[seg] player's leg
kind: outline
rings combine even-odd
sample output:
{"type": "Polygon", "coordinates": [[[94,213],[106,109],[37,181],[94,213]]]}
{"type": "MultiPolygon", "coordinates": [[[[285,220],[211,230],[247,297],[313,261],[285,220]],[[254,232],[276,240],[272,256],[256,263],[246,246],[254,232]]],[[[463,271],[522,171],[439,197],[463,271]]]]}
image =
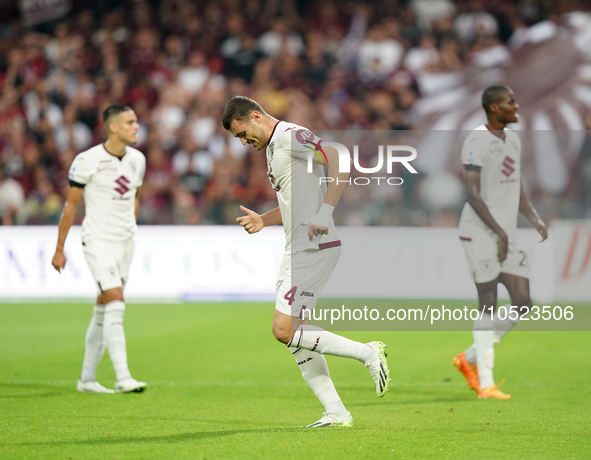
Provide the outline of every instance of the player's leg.
{"type": "Polygon", "coordinates": [[[295,359],[303,378],[324,407],[325,411],[325,416],[320,420],[308,426],[309,427],[340,426],[348,426],[352,424],[352,417],[343,404],[339,395],[335,388],[330,376],[325,358],[321,354],[300,348],[289,347],[289,349],[295,359]]]}
{"type": "Polygon", "coordinates": [[[494,381],[493,375],[494,359],[494,348],[495,330],[493,316],[490,312],[492,307],[496,306],[497,290],[497,279],[493,282],[477,284],[477,288],[479,296],[480,312],[479,318],[474,321],[474,326],[473,333],[479,384],[478,398],[483,399],[509,399],[511,396],[500,391],[494,381]]]}
{"type": "Polygon", "coordinates": [[[480,393],[481,389],[494,387],[493,371],[494,361],[494,330],[491,313],[497,305],[497,289],[498,277],[501,270],[501,266],[497,258],[497,246],[495,240],[485,235],[462,241],[463,246],[467,260],[473,275],[478,294],[479,315],[473,324],[473,345],[464,352],[456,356],[453,361],[454,365],[462,372],[471,388],[480,393]]]}
{"type": "Polygon", "coordinates": [[[85,351],[81,376],[77,386],[78,391],[84,392],[107,393],[114,393],[114,391],[106,388],[96,382],[96,370],[101,360],[104,353],[105,347],[104,334],[103,336],[105,307],[100,294],[96,298],[96,303],[93,309],[93,314],[85,338],[85,351]]]}
{"type": "Polygon", "coordinates": [[[124,330],[124,319],[126,307],[123,297],[122,287],[116,287],[103,291],[102,297],[105,303],[105,313],[104,334],[106,345],[116,376],[115,391],[119,393],[142,392],[147,386],[145,382],[139,382],[132,377],[128,367],[125,333],[124,330]]]}
{"type": "MultiPolygon", "coordinates": [[[[295,347],[289,348],[295,359],[304,379],[324,407],[327,414],[331,421],[316,422],[313,426],[327,426],[352,423],[349,412],[345,409],[330,377],[325,359],[321,354],[311,351],[295,347]]],[[[291,338],[292,333],[291,326],[291,309],[287,300],[289,296],[291,281],[291,255],[285,254],[282,259],[276,289],[276,306],[272,326],[273,334],[283,343],[287,344],[291,338]]],[[[297,318],[293,318],[299,327],[301,321],[297,318]]]]}
{"type": "Polygon", "coordinates": [[[511,298],[511,305],[518,308],[511,310],[508,305],[506,315],[496,315],[494,319],[495,339],[494,337],[495,345],[499,343],[504,336],[520,321],[521,317],[529,312],[532,306],[528,278],[507,273],[501,273],[500,278],[501,283],[503,283],[507,289],[511,298]]]}
{"type": "Polygon", "coordinates": [[[128,277],[134,250],[133,241],[129,241],[118,245],[115,251],[117,257],[116,280],[110,280],[112,288],[104,291],[103,296],[105,303],[105,336],[107,347],[116,375],[115,391],[119,393],[142,392],[147,386],[146,382],[138,381],[132,377],[128,367],[125,333],[123,325],[126,307],[123,295],[123,289],[128,277]]]}
{"type": "Polygon", "coordinates": [[[298,319],[285,314],[275,309],[272,328],[273,332],[276,339],[290,347],[301,348],[324,354],[356,359],[364,364],[372,357],[372,348],[367,344],[354,341],[311,325],[298,319]]]}
{"type": "Polygon", "coordinates": [[[516,244],[511,244],[506,259],[502,264],[502,271],[499,278],[500,282],[504,284],[508,291],[511,299],[511,305],[517,307],[514,311],[507,310],[507,315],[495,315],[494,323],[495,329],[495,345],[499,343],[506,333],[510,331],[519,321],[521,317],[529,312],[532,306],[529,283],[529,268],[526,253],[516,244]]]}
{"type": "Polygon", "coordinates": [[[491,313],[496,306],[497,300],[497,288],[498,280],[496,279],[486,283],[477,283],[476,286],[478,292],[479,306],[479,315],[473,324],[473,332],[475,356],[478,369],[479,389],[486,388],[494,385],[493,373],[494,361],[494,347],[493,343],[494,335],[494,330],[491,313]]]}
{"type": "Polygon", "coordinates": [[[357,342],[308,324],[300,318],[304,316],[301,311],[311,311],[315,306],[318,298],[336,265],[340,254],[340,248],[332,248],[327,250],[317,251],[302,251],[292,256],[290,273],[295,275],[286,279],[277,296],[278,302],[274,316],[272,329],[276,339],[290,347],[304,349],[314,352],[356,359],[365,364],[374,380],[377,394],[381,397],[388,391],[389,379],[389,371],[386,359],[385,345],[380,342],[372,342],[368,344],[357,342]]]}
{"type": "MultiPolygon", "coordinates": [[[[492,323],[493,330],[492,335],[493,347],[497,345],[506,333],[514,327],[519,320],[521,315],[525,314],[531,307],[531,301],[529,293],[529,270],[525,253],[515,244],[510,244],[506,260],[502,262],[502,271],[499,276],[499,281],[503,283],[508,289],[512,302],[512,304],[519,307],[519,311],[512,311],[509,309],[503,314],[495,314],[492,323]]],[[[482,389],[479,393],[479,398],[509,399],[510,395],[504,393],[498,390],[496,386],[487,387],[481,385],[482,389]]]]}
{"type": "Polygon", "coordinates": [[[79,391],[88,392],[114,393],[114,390],[108,390],[96,382],[95,377],[98,365],[103,355],[106,344],[105,341],[105,302],[102,296],[102,287],[110,274],[110,268],[116,264],[109,247],[102,242],[85,240],[83,243],[83,252],[90,270],[97,285],[99,293],[97,297],[95,306],[93,310],[93,315],[85,339],[85,354],[83,364],[82,374],[77,386],[79,391]]]}

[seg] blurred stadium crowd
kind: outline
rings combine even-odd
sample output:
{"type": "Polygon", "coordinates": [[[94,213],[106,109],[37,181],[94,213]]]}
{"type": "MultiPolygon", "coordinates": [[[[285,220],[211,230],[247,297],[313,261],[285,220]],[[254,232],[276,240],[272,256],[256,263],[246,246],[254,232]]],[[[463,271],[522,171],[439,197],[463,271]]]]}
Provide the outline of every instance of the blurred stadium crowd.
{"type": "MultiPolygon", "coordinates": [[[[221,113],[228,98],[238,94],[255,98],[271,115],[318,130],[406,130],[415,127],[412,109],[425,91],[436,92],[476,60],[483,58],[482,50],[494,48],[497,60],[513,46],[519,46],[520,31],[543,20],[558,20],[560,13],[590,9],[589,2],[529,0],[383,0],[366,3],[331,0],[316,1],[242,0],[197,1],[193,0],[113,1],[97,2],[79,0],[65,18],[31,28],[23,26],[16,8],[0,6],[0,210],[3,224],[56,224],[59,218],[67,185],[67,171],[76,154],[105,139],[100,112],[111,103],[132,105],[142,125],[136,147],[146,154],[148,166],[142,192],[140,224],[234,224],[239,202],[261,212],[276,205],[275,195],[267,180],[264,155],[232,138],[220,125],[221,113]],[[430,77],[424,87],[417,82],[421,75],[430,77]]],[[[388,200],[388,213],[338,214],[341,224],[455,225],[462,198],[457,205],[431,212],[421,204],[420,177],[410,181],[388,200]]],[[[364,191],[350,190],[343,197],[343,209],[355,209],[364,191]]],[[[591,205],[591,190],[583,185],[577,196],[591,205]]],[[[591,138],[583,146],[591,160],[591,138]]]]}

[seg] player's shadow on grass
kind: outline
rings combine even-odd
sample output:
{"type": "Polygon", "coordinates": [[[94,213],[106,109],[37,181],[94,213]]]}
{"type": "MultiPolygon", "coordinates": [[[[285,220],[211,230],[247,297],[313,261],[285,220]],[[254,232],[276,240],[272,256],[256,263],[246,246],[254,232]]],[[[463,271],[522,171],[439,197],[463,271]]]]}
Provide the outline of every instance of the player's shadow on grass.
{"type": "MultiPolygon", "coordinates": [[[[449,403],[460,402],[474,399],[474,393],[462,390],[462,394],[456,394],[457,388],[431,387],[434,389],[429,391],[404,386],[398,387],[391,384],[390,391],[381,399],[376,398],[369,401],[355,402],[348,402],[347,405],[353,407],[389,405],[409,405],[437,403],[449,403]]],[[[351,392],[362,393],[366,393],[365,387],[357,386],[350,386],[346,389],[351,392]]]]}
{"type": "Polygon", "coordinates": [[[469,396],[458,397],[436,398],[438,397],[432,398],[427,397],[420,399],[416,398],[409,400],[382,400],[374,402],[348,403],[347,406],[354,407],[389,405],[393,406],[410,405],[428,404],[435,403],[448,403],[463,402],[476,399],[473,396],[467,395],[469,396]]]}
{"type": "Polygon", "coordinates": [[[4,392],[6,390],[17,392],[17,394],[0,394],[0,399],[29,398],[55,396],[63,396],[64,394],[71,393],[71,388],[68,386],[59,387],[61,386],[52,385],[48,390],[48,385],[38,384],[26,384],[4,383],[0,383],[0,392],[4,392]]]}
{"type": "Polygon", "coordinates": [[[84,440],[75,440],[32,442],[8,443],[2,443],[0,446],[32,446],[89,445],[106,445],[134,443],[157,443],[161,442],[168,443],[188,441],[212,438],[217,438],[243,434],[289,433],[292,432],[307,432],[302,428],[276,428],[274,429],[245,429],[210,431],[185,433],[167,436],[141,436],[119,437],[105,436],[101,438],[88,439],[84,440]]]}

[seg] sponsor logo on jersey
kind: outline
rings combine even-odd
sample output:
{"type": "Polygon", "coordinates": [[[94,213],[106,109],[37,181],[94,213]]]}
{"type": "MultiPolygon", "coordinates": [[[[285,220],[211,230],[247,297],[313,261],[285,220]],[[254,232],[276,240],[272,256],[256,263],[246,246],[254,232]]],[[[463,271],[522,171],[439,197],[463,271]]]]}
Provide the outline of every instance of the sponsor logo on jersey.
{"type": "Polygon", "coordinates": [[[122,195],[123,195],[130,190],[128,186],[126,185],[130,183],[130,181],[124,176],[120,176],[119,178],[114,181],[120,186],[114,189],[116,191],[122,195]]]}
{"type": "Polygon", "coordinates": [[[309,292],[303,291],[300,294],[300,296],[313,297],[314,297],[314,294],[309,292]]]}
{"type": "Polygon", "coordinates": [[[104,172],[117,172],[117,170],[116,166],[99,166],[97,169],[97,173],[104,172]]]}
{"type": "Polygon", "coordinates": [[[515,162],[516,161],[512,159],[508,156],[506,156],[502,164],[504,169],[501,172],[507,177],[508,177],[516,170],[513,166],[515,162]]]}

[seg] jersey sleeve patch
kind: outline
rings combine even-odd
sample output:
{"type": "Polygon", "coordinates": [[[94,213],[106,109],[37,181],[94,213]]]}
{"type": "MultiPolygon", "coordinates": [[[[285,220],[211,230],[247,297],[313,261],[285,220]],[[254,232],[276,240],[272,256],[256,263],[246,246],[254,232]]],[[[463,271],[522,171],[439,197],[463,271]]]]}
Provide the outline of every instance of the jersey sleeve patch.
{"type": "Polygon", "coordinates": [[[93,173],[92,169],[92,165],[88,158],[83,158],[85,157],[81,155],[77,155],[72,163],[72,164],[68,173],[68,178],[69,180],[81,185],[84,185],[88,183],[93,173]]]}
{"type": "Polygon", "coordinates": [[[326,155],[322,146],[322,139],[317,136],[311,131],[302,127],[296,131],[292,131],[286,134],[291,135],[291,156],[301,159],[306,160],[310,154],[311,155],[318,158],[321,164],[327,164],[328,160],[326,155]]]}
{"type": "Polygon", "coordinates": [[[484,165],[484,161],[487,151],[487,145],[483,143],[481,132],[473,132],[464,142],[461,153],[461,160],[464,165],[473,165],[482,167],[484,165]]]}

